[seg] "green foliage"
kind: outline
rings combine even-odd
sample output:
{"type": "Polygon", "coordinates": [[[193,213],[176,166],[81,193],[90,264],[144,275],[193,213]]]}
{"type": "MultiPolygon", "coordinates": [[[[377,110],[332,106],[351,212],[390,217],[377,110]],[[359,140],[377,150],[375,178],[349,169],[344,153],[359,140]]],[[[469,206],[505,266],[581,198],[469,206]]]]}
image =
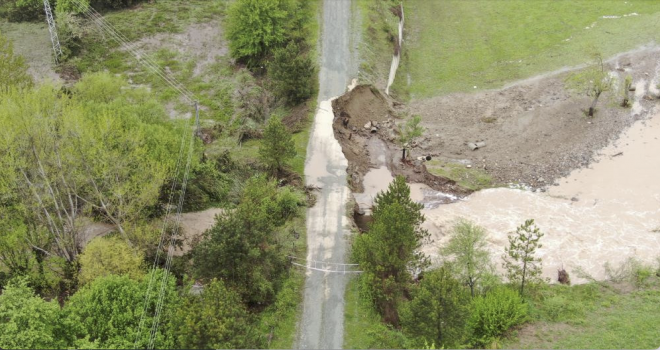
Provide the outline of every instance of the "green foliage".
{"type": "Polygon", "coordinates": [[[34,21],[42,19],[44,16],[43,0],[7,0],[5,4],[0,4],[0,7],[4,6],[7,17],[7,20],[16,22],[23,21],[34,21]]]}
{"type": "Polygon", "coordinates": [[[259,156],[271,171],[280,171],[285,163],[294,157],[296,154],[295,144],[290,133],[289,133],[278,117],[271,117],[268,122],[259,149],[259,156]]]}
{"type": "Polygon", "coordinates": [[[145,89],[128,89],[125,82],[108,74],[94,74],[85,77],[74,86],[72,96],[62,95],[58,88],[46,85],[33,90],[11,91],[0,93],[0,116],[2,148],[10,151],[0,154],[5,182],[0,180],[0,193],[12,193],[15,203],[21,207],[24,222],[35,223],[36,229],[28,230],[30,240],[34,245],[68,261],[74,261],[79,249],[80,221],[83,215],[97,215],[116,226],[121,235],[126,235],[125,225],[153,212],[163,184],[173,170],[176,160],[171,155],[178,149],[181,126],[166,121],[164,111],[145,89]],[[34,236],[38,233],[42,236],[42,228],[47,239],[34,236]]]}
{"type": "Polygon", "coordinates": [[[410,198],[410,189],[405,182],[405,178],[398,176],[389,186],[386,192],[378,194],[374,201],[373,217],[374,221],[368,233],[357,236],[353,244],[353,259],[358,263],[364,272],[362,278],[367,293],[387,322],[398,325],[397,304],[411,281],[411,271],[418,272],[428,265],[428,259],[419,249],[423,241],[429,238],[429,233],[420,227],[425,218],[421,213],[422,205],[414,202],[410,198]]]}
{"type": "Polygon", "coordinates": [[[537,249],[542,247],[539,241],[544,235],[539,228],[534,225],[534,220],[530,219],[525,221],[525,223],[517,228],[515,233],[508,234],[509,246],[505,248],[505,253],[502,257],[504,261],[503,266],[507,272],[507,276],[510,282],[520,285],[519,294],[523,297],[525,285],[542,281],[540,277],[542,270],[542,263],[541,259],[534,256],[537,249]]]}
{"type": "Polygon", "coordinates": [[[602,57],[599,53],[594,54],[593,63],[585,69],[569,76],[566,81],[566,88],[573,91],[578,94],[583,94],[594,99],[588,111],[588,117],[593,117],[595,110],[596,103],[603,92],[611,91],[613,84],[613,79],[605,69],[602,57]]]}
{"type": "Polygon", "coordinates": [[[58,59],[65,60],[76,55],[82,48],[82,42],[84,35],[84,31],[82,25],[82,21],[80,17],[76,16],[71,13],[59,10],[56,12],[57,32],[63,56],[58,59]]]}
{"type": "Polygon", "coordinates": [[[217,167],[217,163],[209,161],[205,161],[198,164],[192,172],[187,188],[183,207],[184,211],[198,211],[203,210],[214,204],[222,203],[226,201],[230,190],[231,184],[229,176],[221,172],[217,167]]]}
{"type": "Polygon", "coordinates": [[[69,14],[79,14],[85,12],[90,6],[90,0],[56,0],[55,10],[58,15],[58,26],[59,24],[60,15],[69,14]]]}
{"type": "Polygon", "coordinates": [[[183,349],[224,349],[261,348],[260,339],[252,331],[249,314],[243,305],[239,295],[232,290],[227,288],[221,280],[214,279],[204,287],[203,292],[199,295],[186,295],[183,299],[172,319],[173,327],[173,332],[176,338],[176,345],[183,349]]]}
{"type": "Polygon", "coordinates": [[[144,255],[142,252],[132,249],[121,237],[114,236],[110,237],[99,237],[92,240],[85,248],[83,252],[79,257],[81,269],[79,276],[79,280],[82,285],[90,282],[101,276],[114,275],[127,275],[134,279],[138,279],[144,275],[144,255]]]}
{"type": "Polygon", "coordinates": [[[263,176],[256,176],[246,182],[239,204],[236,209],[225,212],[217,217],[214,227],[204,233],[203,239],[193,252],[196,272],[200,277],[221,279],[231,288],[237,291],[247,304],[267,304],[273,301],[280,277],[286,266],[286,261],[276,238],[276,229],[284,223],[281,210],[278,206],[278,193],[274,182],[269,181],[263,176]]]}
{"type": "Polygon", "coordinates": [[[227,18],[227,36],[230,41],[230,51],[232,56],[239,61],[247,63],[249,67],[257,67],[268,54],[275,48],[285,43],[287,36],[287,22],[291,8],[291,0],[238,0],[229,7],[227,18]]]}
{"type": "Polygon", "coordinates": [[[426,344],[435,344],[444,348],[456,348],[462,344],[466,333],[465,325],[469,311],[470,295],[464,286],[451,275],[451,271],[444,267],[424,273],[422,281],[412,292],[412,299],[403,305],[400,312],[402,327],[406,334],[412,335],[417,341],[417,347],[426,344]]]}
{"type": "Polygon", "coordinates": [[[289,105],[296,105],[312,97],[316,89],[315,82],[316,74],[313,61],[309,56],[304,46],[295,42],[290,42],[289,44],[274,51],[273,58],[269,63],[268,68],[268,74],[272,81],[274,91],[277,96],[285,99],[289,105]]]}
{"type": "Polygon", "coordinates": [[[518,324],[524,321],[527,313],[527,307],[516,292],[506,287],[500,287],[491,291],[485,296],[478,296],[473,299],[470,317],[468,321],[468,327],[472,335],[471,342],[473,346],[482,347],[486,346],[490,344],[506,332],[509,328],[518,324]]]}
{"type": "Polygon", "coordinates": [[[447,245],[441,249],[441,253],[449,261],[451,261],[451,268],[461,281],[470,287],[471,296],[475,297],[475,288],[479,291],[481,282],[483,276],[494,273],[489,253],[486,249],[486,232],[484,228],[464,219],[460,219],[454,226],[452,235],[447,245]]]}
{"type": "Polygon", "coordinates": [[[0,33],[0,92],[8,90],[10,88],[26,88],[32,86],[32,80],[27,71],[27,66],[24,61],[23,57],[14,54],[12,42],[0,33]]]}
{"type": "MultiPolygon", "coordinates": [[[[149,283],[150,274],[139,282],[125,275],[121,276],[111,275],[98,278],[82,288],[71,297],[64,310],[69,320],[76,325],[76,335],[79,341],[91,342],[100,348],[117,349],[123,349],[134,348],[138,328],[144,309],[145,296],[149,283]]],[[[156,335],[155,348],[172,348],[174,343],[169,324],[174,309],[179,302],[179,297],[175,287],[175,279],[169,275],[165,284],[164,293],[164,302],[160,320],[160,327],[156,335]]],[[[150,330],[156,308],[158,292],[165,273],[161,270],[156,271],[147,313],[144,318],[144,326],[136,346],[138,348],[146,348],[149,342],[150,330]]]]}
{"type": "Polygon", "coordinates": [[[415,138],[422,136],[424,129],[423,127],[419,125],[421,121],[421,117],[419,115],[415,115],[408,119],[401,129],[400,141],[404,146],[411,143],[415,138]]]}
{"type": "Polygon", "coordinates": [[[26,279],[14,279],[4,289],[0,295],[0,347],[7,349],[38,349],[61,348],[67,347],[70,341],[69,324],[61,315],[59,306],[55,301],[47,302],[35,295],[32,289],[28,287],[26,279]]]}

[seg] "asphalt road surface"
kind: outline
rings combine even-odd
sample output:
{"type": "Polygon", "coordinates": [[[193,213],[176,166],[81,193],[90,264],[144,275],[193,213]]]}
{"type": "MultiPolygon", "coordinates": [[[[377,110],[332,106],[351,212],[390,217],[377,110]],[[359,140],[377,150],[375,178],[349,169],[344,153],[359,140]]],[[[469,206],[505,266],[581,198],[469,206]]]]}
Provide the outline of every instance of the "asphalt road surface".
{"type": "MultiPolygon", "coordinates": [[[[346,245],[349,228],[349,219],[346,215],[346,204],[350,194],[346,178],[347,161],[334,135],[332,128],[333,115],[330,100],[344,93],[347,87],[354,62],[349,46],[350,36],[351,0],[323,0],[323,23],[321,40],[321,65],[319,73],[319,109],[316,114],[307,151],[305,174],[307,184],[317,185],[322,189],[317,192],[317,204],[307,211],[307,233],[308,251],[307,260],[332,263],[344,263],[346,258],[346,245]]],[[[344,293],[349,276],[340,273],[317,271],[308,269],[304,295],[303,313],[298,329],[296,347],[308,349],[330,349],[341,348],[343,343],[344,293]]]]}

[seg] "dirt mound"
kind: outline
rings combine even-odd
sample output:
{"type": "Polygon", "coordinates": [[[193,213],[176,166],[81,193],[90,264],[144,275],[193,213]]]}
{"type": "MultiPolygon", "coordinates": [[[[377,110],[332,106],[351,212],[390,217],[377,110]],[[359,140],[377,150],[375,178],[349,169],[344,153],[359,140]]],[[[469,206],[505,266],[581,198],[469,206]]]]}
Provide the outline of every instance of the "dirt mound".
{"type": "Polygon", "coordinates": [[[358,85],[349,92],[334,100],[332,104],[335,115],[340,117],[344,126],[351,128],[363,129],[367,123],[377,123],[386,121],[393,116],[386,97],[372,85],[358,85]]]}
{"type": "Polygon", "coordinates": [[[459,195],[465,195],[470,192],[459,186],[452,180],[430,174],[423,163],[414,159],[401,161],[402,152],[401,148],[396,142],[399,133],[395,118],[397,114],[392,107],[393,102],[376,88],[370,85],[358,85],[353,90],[334,100],[332,104],[335,117],[333,125],[335,136],[340,144],[349,164],[347,170],[349,185],[354,192],[364,192],[363,178],[370,169],[386,166],[394,176],[403,175],[408,182],[423,183],[436,190],[459,195]]]}

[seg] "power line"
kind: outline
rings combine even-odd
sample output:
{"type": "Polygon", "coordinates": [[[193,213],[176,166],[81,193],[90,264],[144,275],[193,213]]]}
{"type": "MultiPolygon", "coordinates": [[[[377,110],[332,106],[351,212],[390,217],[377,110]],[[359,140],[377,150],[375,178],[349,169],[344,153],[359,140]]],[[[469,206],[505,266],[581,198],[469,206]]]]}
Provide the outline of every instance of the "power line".
{"type": "Polygon", "coordinates": [[[124,35],[117,31],[115,27],[109,23],[95,10],[90,6],[83,4],[78,0],[70,0],[85,17],[94,22],[121,46],[135,57],[139,62],[161,78],[169,85],[185,98],[191,104],[195,102],[194,94],[187,89],[174,78],[168,75],[165,71],[160,68],[156,62],[143,52],[131,46],[128,39],[124,35]]]}

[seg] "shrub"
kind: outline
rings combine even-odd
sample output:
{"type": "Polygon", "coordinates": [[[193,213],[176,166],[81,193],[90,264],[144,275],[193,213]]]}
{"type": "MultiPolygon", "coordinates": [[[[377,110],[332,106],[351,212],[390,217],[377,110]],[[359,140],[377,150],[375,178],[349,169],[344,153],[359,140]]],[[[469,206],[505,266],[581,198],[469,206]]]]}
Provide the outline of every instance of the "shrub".
{"type": "Polygon", "coordinates": [[[520,323],[525,319],[527,311],[526,307],[517,293],[509,288],[503,287],[499,287],[488,293],[485,297],[479,296],[474,298],[471,309],[471,313],[468,323],[468,327],[472,334],[472,345],[482,347],[490,344],[503,334],[511,327],[520,323]]]}
{"type": "Polygon", "coordinates": [[[278,206],[281,213],[282,219],[287,220],[292,217],[296,215],[298,207],[305,205],[305,200],[299,193],[294,191],[291,187],[287,186],[279,191],[277,199],[278,206]]]}
{"type": "Polygon", "coordinates": [[[144,275],[143,264],[144,256],[142,252],[132,250],[123,239],[115,236],[116,237],[99,237],[91,241],[80,256],[81,271],[79,277],[80,283],[84,284],[92,281],[98,277],[113,274],[120,275],[125,274],[132,278],[136,279],[144,275]]]}

